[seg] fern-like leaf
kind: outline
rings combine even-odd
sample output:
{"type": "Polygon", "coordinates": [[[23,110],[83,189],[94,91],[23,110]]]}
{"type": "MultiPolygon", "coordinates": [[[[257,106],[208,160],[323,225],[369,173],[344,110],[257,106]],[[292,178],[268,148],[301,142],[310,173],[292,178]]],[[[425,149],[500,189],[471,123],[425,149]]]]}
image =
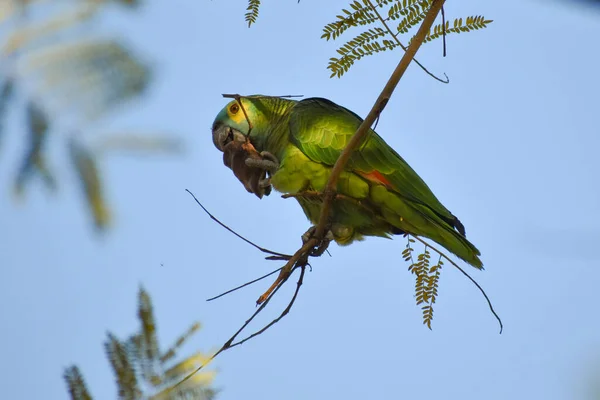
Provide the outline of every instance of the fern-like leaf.
{"type": "Polygon", "coordinates": [[[412,14],[419,14],[424,12],[428,10],[433,0],[395,0],[388,11],[388,20],[393,20],[402,19],[412,14]]]}
{"type": "Polygon", "coordinates": [[[249,0],[248,2],[247,11],[245,15],[245,19],[248,24],[248,28],[249,27],[254,23],[255,23],[258,17],[260,5],[260,0],[249,0]]]}
{"type": "Polygon", "coordinates": [[[92,213],[96,227],[100,230],[105,229],[110,222],[110,210],[105,200],[103,187],[95,156],[90,151],[73,139],[71,139],[69,144],[70,156],[81,185],[89,208],[92,213]]]}
{"type": "Polygon", "coordinates": [[[438,284],[440,275],[440,271],[443,264],[442,257],[440,254],[438,263],[430,268],[426,280],[426,284],[425,291],[427,292],[428,300],[428,304],[422,307],[423,313],[423,323],[431,330],[431,325],[433,317],[433,305],[436,301],[438,293],[438,284]]]}
{"type": "Polygon", "coordinates": [[[421,306],[423,318],[423,322],[430,330],[433,317],[433,304],[436,302],[438,294],[438,284],[440,275],[440,271],[443,264],[441,253],[437,264],[431,266],[430,262],[431,254],[427,245],[423,252],[417,258],[417,262],[414,261],[412,244],[416,242],[408,235],[408,241],[406,246],[402,253],[404,260],[410,263],[408,271],[415,275],[415,293],[416,305],[421,306]]]}
{"type": "Polygon", "coordinates": [[[331,77],[335,76],[340,77],[357,61],[366,56],[383,51],[394,49],[398,45],[394,42],[388,39],[378,40],[386,36],[386,31],[377,27],[364,32],[352,39],[342,46],[336,51],[342,56],[339,58],[331,58],[328,68],[332,71],[331,77]]]}
{"type": "Polygon", "coordinates": [[[10,79],[6,79],[3,83],[0,92],[0,140],[4,132],[4,124],[5,120],[4,119],[10,102],[11,102],[13,95],[13,81],[10,79]]]}
{"type": "MultiPolygon", "coordinates": [[[[431,7],[433,0],[353,0],[348,8],[344,8],[334,21],[324,26],[321,37],[327,40],[336,39],[350,28],[363,27],[367,30],[360,33],[337,50],[341,57],[331,57],[327,67],[331,72],[331,77],[340,77],[349,70],[356,61],[379,52],[394,49],[398,47],[406,48],[401,44],[400,35],[409,35],[411,30],[420,24],[431,7]],[[395,29],[391,25],[390,21],[398,22],[395,29]],[[371,27],[378,24],[383,27],[371,27]],[[374,36],[373,32],[378,32],[374,36]]],[[[479,16],[467,18],[464,25],[462,19],[456,20],[453,28],[446,24],[446,33],[463,32],[484,28],[491,21],[479,16]]],[[[436,39],[443,34],[441,23],[431,31],[425,42],[436,39]]],[[[424,71],[436,79],[445,82],[438,78],[417,62],[424,71]]]]}
{"type": "Polygon", "coordinates": [[[182,335],[176,340],[175,344],[164,353],[160,358],[160,363],[163,364],[172,359],[176,354],[177,349],[179,349],[195,332],[199,330],[201,326],[200,323],[196,322],[182,335]]]}
{"type": "Polygon", "coordinates": [[[13,191],[18,196],[22,196],[25,185],[30,178],[36,173],[40,175],[48,188],[54,191],[56,188],[56,180],[47,165],[44,153],[44,149],[48,136],[49,122],[46,113],[35,103],[30,101],[27,105],[26,110],[28,134],[28,150],[25,155],[21,166],[16,176],[13,191]]]}
{"type": "MultiPolygon", "coordinates": [[[[494,20],[487,20],[482,16],[468,16],[463,23],[463,18],[455,19],[451,28],[450,25],[450,21],[446,21],[445,30],[445,34],[448,35],[454,33],[468,32],[485,28],[494,20]]],[[[444,28],[443,24],[438,24],[432,28],[424,40],[423,43],[429,42],[438,38],[444,34],[444,28]]]]}
{"type": "Polygon", "coordinates": [[[141,392],[138,386],[138,382],[132,362],[124,344],[119,341],[115,336],[109,333],[108,335],[108,339],[105,343],[105,350],[117,379],[120,400],[138,400],[141,396],[141,392]]]}
{"type": "Polygon", "coordinates": [[[397,27],[397,33],[401,34],[408,33],[410,29],[420,23],[425,17],[427,11],[430,5],[430,1],[426,0],[422,0],[422,1],[412,4],[405,8],[401,8],[398,12],[398,17],[394,14],[391,18],[392,20],[401,16],[403,17],[397,27]]]}
{"type": "Polygon", "coordinates": [[[140,288],[138,299],[138,316],[141,322],[140,339],[137,348],[138,361],[141,366],[142,377],[147,381],[151,382],[158,381],[158,375],[155,368],[160,354],[156,330],[156,326],[152,304],[149,294],[142,288],[140,288]]]}
{"type": "Polygon", "coordinates": [[[351,27],[368,25],[373,23],[377,20],[377,16],[372,12],[368,6],[364,7],[359,1],[355,1],[350,5],[353,11],[349,11],[346,9],[342,9],[343,15],[337,15],[337,20],[326,25],[323,29],[323,33],[321,37],[327,40],[334,39],[334,40],[338,37],[345,31],[351,27]]]}
{"type": "Polygon", "coordinates": [[[63,376],[67,384],[67,385],[71,400],[92,400],[82,375],[79,370],[78,366],[72,366],[66,369],[63,376]]]}

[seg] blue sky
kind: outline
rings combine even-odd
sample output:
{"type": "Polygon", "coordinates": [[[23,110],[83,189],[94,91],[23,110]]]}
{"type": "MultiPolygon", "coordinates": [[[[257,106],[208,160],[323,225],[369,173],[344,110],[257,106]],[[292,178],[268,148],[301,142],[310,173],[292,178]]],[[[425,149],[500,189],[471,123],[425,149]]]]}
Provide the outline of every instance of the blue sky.
{"type": "MultiPolygon", "coordinates": [[[[469,2],[447,2],[447,17],[481,14],[495,21],[487,30],[448,38],[448,57],[441,58],[441,42],[426,45],[417,58],[436,74],[447,73],[452,83],[441,85],[412,65],[378,123],[377,132],[413,166],[447,207],[464,222],[470,239],[482,250],[485,272],[470,271],[489,294],[506,327],[502,336],[481,295],[461,274],[447,266],[442,273],[432,332],[424,327],[413,297],[414,281],[401,257],[404,240],[370,239],[346,248],[331,246],[332,256],[315,260],[294,309],[286,319],[258,338],[223,354],[215,363],[220,399],[433,398],[494,399],[521,398],[560,399],[589,398],[589,388],[600,374],[600,322],[596,317],[598,305],[600,210],[597,103],[600,90],[596,33],[600,16],[595,10],[539,1],[469,2]]],[[[0,321],[0,370],[4,397],[14,399],[67,399],[61,371],[73,362],[80,366],[95,399],[116,398],[116,388],[102,348],[107,329],[123,338],[137,328],[135,295],[141,283],[152,293],[162,346],[167,346],[196,319],[204,327],[183,351],[217,349],[255,309],[254,302],[270,283],[266,281],[209,304],[205,299],[278,267],[210,221],[183,190],[189,188],[218,218],[264,246],[284,252],[295,251],[308,224],[296,202],[273,195],[260,201],[244,191],[211,143],[210,125],[225,102],[220,93],[300,94],[325,97],[365,116],[401,54],[381,54],[357,63],[343,79],[330,79],[326,64],[340,44],[319,40],[322,26],[331,21],[347,2],[265,1],[257,24],[249,30],[243,21],[246,1],[193,1],[148,2],[140,14],[129,19],[112,12],[103,21],[107,34],[124,35],[154,66],[157,78],[148,98],[97,128],[98,133],[115,128],[165,130],[181,135],[187,145],[185,157],[113,157],[103,160],[108,195],[116,215],[116,225],[105,238],[94,235],[86,211],[59,146],[52,148],[54,163],[65,178],[58,196],[48,196],[40,184],[32,188],[25,204],[16,204],[8,191],[22,143],[15,118],[3,140],[0,164],[0,321]]],[[[290,283],[255,327],[275,316],[293,289],[290,283]]]]}

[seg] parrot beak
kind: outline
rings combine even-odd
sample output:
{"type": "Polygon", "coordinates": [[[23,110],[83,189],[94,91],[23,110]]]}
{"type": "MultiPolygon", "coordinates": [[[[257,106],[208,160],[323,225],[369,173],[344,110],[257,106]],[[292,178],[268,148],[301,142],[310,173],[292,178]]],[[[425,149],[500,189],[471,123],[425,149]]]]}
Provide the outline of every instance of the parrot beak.
{"type": "Polygon", "coordinates": [[[215,123],[212,130],[213,142],[217,149],[223,152],[228,144],[234,141],[244,143],[246,142],[246,137],[241,132],[226,125],[221,123],[215,123]]]}

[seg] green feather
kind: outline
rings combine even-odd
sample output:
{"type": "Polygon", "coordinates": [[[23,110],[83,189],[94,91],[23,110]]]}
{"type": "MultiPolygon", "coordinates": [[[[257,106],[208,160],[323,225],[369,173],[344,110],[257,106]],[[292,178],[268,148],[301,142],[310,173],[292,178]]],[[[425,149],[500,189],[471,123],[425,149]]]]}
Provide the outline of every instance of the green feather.
{"type": "MultiPolygon", "coordinates": [[[[431,239],[475,267],[482,268],[478,249],[465,238],[463,225],[437,198],[426,184],[399,154],[395,151],[374,131],[370,130],[364,142],[351,156],[338,182],[337,191],[347,198],[335,202],[332,208],[332,232],[338,244],[348,244],[365,236],[378,236],[387,237],[391,234],[407,233],[431,239]]],[[[275,155],[280,161],[280,168],[272,177],[272,186],[282,193],[298,193],[306,191],[323,191],[333,166],[346,145],[363,120],[358,115],[326,99],[311,98],[300,101],[262,96],[251,96],[242,98],[242,103],[252,125],[250,139],[258,151],[267,151],[275,155]]],[[[315,225],[318,221],[321,203],[318,199],[297,198],[310,221],[315,225]]],[[[216,122],[224,123],[247,135],[250,130],[247,121],[238,118],[236,122],[226,113],[231,103],[217,117],[216,122]]]]}

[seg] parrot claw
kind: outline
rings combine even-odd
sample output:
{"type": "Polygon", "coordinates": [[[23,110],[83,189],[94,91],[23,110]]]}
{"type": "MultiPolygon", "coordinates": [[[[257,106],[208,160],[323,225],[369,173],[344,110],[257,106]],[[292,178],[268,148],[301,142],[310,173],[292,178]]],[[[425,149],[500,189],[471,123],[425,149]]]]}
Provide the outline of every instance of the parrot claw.
{"type": "Polygon", "coordinates": [[[271,193],[272,189],[271,183],[271,179],[266,177],[264,178],[259,180],[258,182],[258,186],[263,189],[264,189],[264,194],[268,196],[271,193]]]}
{"type": "MultiPolygon", "coordinates": [[[[328,230],[321,242],[311,251],[310,255],[314,257],[319,257],[324,254],[328,247],[330,243],[334,238],[332,231],[328,230]]],[[[308,241],[313,237],[316,230],[315,226],[310,227],[301,237],[304,244],[308,241]]]]}
{"type": "Polygon", "coordinates": [[[247,158],[245,161],[246,166],[250,167],[257,168],[267,171],[271,174],[275,173],[279,168],[280,165],[279,162],[275,156],[269,152],[264,151],[260,153],[261,159],[251,158],[247,158]]]}
{"type": "Polygon", "coordinates": [[[271,187],[271,178],[265,178],[260,180],[259,179],[258,186],[262,188],[266,188],[271,187]]]}
{"type": "Polygon", "coordinates": [[[263,158],[269,160],[278,165],[279,165],[279,160],[271,153],[267,151],[262,151],[260,154],[263,158]]]}

